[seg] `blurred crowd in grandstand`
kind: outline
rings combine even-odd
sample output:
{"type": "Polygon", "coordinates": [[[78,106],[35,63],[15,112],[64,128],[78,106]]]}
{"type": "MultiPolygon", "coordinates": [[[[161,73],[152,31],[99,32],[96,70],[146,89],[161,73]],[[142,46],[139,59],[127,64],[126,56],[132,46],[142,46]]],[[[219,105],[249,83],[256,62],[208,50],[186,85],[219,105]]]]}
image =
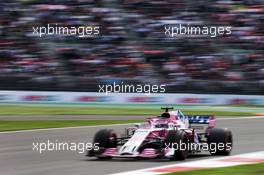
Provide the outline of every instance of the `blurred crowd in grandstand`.
{"type": "Polygon", "coordinates": [[[167,91],[172,92],[230,93],[263,94],[264,90],[264,0],[133,0],[9,0],[0,2],[0,89],[58,90],[76,90],[97,91],[97,83],[110,83],[114,81],[133,83],[159,83],[168,85],[167,91]],[[215,38],[198,36],[194,37],[169,38],[164,36],[164,26],[168,23],[175,23],[216,26],[221,25],[232,26],[232,34],[215,38]],[[41,38],[33,35],[32,26],[45,26],[49,24],[57,24],[65,26],[80,26],[89,25],[100,26],[100,37],[78,38],[74,36],[46,36],[41,38]]]}

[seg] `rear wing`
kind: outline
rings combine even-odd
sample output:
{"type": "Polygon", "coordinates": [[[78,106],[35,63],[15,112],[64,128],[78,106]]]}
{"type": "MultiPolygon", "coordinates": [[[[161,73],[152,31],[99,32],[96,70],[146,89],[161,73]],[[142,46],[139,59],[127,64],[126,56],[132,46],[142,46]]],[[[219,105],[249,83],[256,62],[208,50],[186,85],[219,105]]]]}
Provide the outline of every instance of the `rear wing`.
{"type": "Polygon", "coordinates": [[[187,117],[189,121],[190,127],[197,130],[199,134],[200,133],[203,133],[205,129],[205,133],[207,133],[208,134],[211,129],[215,127],[216,123],[214,122],[216,121],[214,116],[212,115],[189,115],[185,116],[187,117]],[[208,126],[205,126],[206,125],[208,126]]]}
{"type": "Polygon", "coordinates": [[[190,124],[209,124],[216,119],[215,118],[213,115],[186,115],[186,116],[188,119],[190,124]]]}

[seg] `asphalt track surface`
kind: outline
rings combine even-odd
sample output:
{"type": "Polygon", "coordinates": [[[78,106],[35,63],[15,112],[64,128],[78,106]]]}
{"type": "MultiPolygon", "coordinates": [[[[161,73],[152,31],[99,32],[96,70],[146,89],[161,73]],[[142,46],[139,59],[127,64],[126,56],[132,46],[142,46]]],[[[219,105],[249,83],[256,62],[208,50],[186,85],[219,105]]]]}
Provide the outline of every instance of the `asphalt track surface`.
{"type": "MultiPolygon", "coordinates": [[[[85,157],[85,153],[81,154],[73,151],[48,151],[41,154],[33,150],[32,142],[37,142],[57,141],[68,142],[91,142],[95,132],[107,126],[102,127],[84,127],[78,128],[58,129],[15,132],[10,132],[0,133],[0,174],[3,175],[79,175],[99,175],[108,174],[153,167],[171,164],[181,163],[181,161],[174,161],[172,162],[164,159],[162,160],[146,160],[124,159],[117,159],[105,161],[101,161],[94,158],[89,158],[85,157]]],[[[222,119],[217,122],[217,127],[225,127],[229,128],[233,131],[234,141],[234,147],[232,155],[258,151],[262,151],[264,147],[264,142],[263,138],[264,130],[263,124],[264,122],[264,118],[254,118],[250,119],[246,118],[244,119],[222,119]]],[[[185,161],[190,161],[202,159],[213,158],[207,153],[203,153],[203,154],[192,156],[185,161]]],[[[112,128],[119,133],[124,132],[124,125],[118,126],[109,126],[106,128],[112,128]]]]}

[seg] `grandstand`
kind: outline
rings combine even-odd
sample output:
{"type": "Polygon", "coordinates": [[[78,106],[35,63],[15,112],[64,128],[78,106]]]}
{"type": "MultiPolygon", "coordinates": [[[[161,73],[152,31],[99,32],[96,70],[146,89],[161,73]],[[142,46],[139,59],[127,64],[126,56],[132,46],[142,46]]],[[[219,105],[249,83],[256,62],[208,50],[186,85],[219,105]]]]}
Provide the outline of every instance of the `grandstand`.
{"type": "Polygon", "coordinates": [[[129,84],[167,84],[167,92],[217,93],[244,94],[264,94],[264,26],[263,4],[262,0],[214,0],[155,0],[151,1],[145,0],[11,0],[0,2],[1,13],[0,18],[0,90],[11,90],[98,91],[98,83],[125,82],[129,84]],[[205,37],[200,37],[169,39],[164,36],[163,26],[165,22],[178,20],[184,23],[194,23],[212,26],[225,25],[232,25],[232,34],[215,38],[205,37]],[[101,32],[99,37],[84,38],[57,36],[36,37],[32,35],[32,26],[44,26],[48,24],[57,24],[65,26],[72,26],[95,25],[100,26],[101,32]]]}

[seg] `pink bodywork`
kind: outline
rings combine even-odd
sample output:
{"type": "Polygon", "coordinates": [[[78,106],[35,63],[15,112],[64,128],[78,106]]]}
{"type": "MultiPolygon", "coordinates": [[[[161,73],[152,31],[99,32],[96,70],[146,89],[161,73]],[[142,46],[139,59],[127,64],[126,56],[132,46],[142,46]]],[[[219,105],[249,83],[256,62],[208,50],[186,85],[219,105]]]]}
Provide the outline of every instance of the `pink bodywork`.
{"type": "MultiPolygon", "coordinates": [[[[148,122],[148,126],[145,127],[148,128],[149,128],[158,124],[161,125],[167,125],[170,123],[174,123],[172,124],[177,125],[179,122],[178,116],[173,112],[172,111],[167,113],[171,114],[169,118],[162,118],[158,117],[148,118],[147,117],[146,122],[148,122]]],[[[146,148],[139,154],[141,155],[134,156],[136,155],[126,156],[127,157],[134,157],[153,158],[159,156],[159,152],[158,154],[155,149],[151,148],[146,148]]],[[[158,137],[162,139],[165,139],[168,131],[167,131],[165,127],[163,130],[154,131],[150,133],[147,137],[147,139],[154,139],[158,137]]],[[[103,156],[114,156],[118,157],[118,149],[116,148],[107,148],[102,155],[103,156]]],[[[215,121],[216,121],[214,116],[210,116],[208,122],[208,126],[205,131],[207,134],[214,126],[215,128],[215,121]]],[[[185,132],[187,133],[190,138],[193,137],[193,130],[191,129],[186,128],[185,132]]],[[[164,149],[164,154],[167,154],[165,153],[169,150],[164,149]]]]}
{"type": "Polygon", "coordinates": [[[146,120],[149,124],[150,125],[163,124],[167,124],[172,123],[176,125],[178,122],[178,116],[175,115],[175,112],[168,112],[170,116],[170,118],[163,118],[157,117],[149,118],[146,120]]]}

